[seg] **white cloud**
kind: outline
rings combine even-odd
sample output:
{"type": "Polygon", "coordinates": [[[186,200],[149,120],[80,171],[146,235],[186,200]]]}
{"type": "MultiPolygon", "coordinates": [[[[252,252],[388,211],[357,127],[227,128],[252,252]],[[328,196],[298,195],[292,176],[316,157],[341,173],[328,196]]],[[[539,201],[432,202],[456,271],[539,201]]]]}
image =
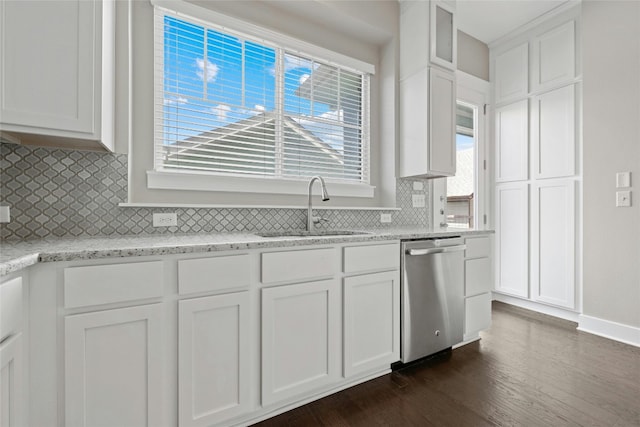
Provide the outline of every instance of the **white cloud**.
{"type": "Polygon", "coordinates": [[[165,98],[163,102],[164,102],[164,105],[180,105],[188,103],[187,99],[183,97],[172,97],[170,98],[165,98]]]}
{"type": "Polygon", "coordinates": [[[266,110],[265,106],[258,104],[257,103],[254,107],[255,110],[260,111],[262,112],[266,110]]]}
{"type": "Polygon", "coordinates": [[[215,81],[219,68],[216,64],[212,63],[207,59],[197,58],[196,63],[198,70],[196,73],[198,77],[204,81],[206,75],[206,81],[211,82],[215,81]]]}
{"type": "Polygon", "coordinates": [[[211,109],[217,114],[217,118],[221,121],[226,121],[228,112],[231,110],[231,107],[227,105],[223,104],[219,104],[219,105],[211,109]]]}
{"type": "Polygon", "coordinates": [[[303,74],[299,79],[299,84],[301,85],[311,76],[308,74],[303,74]]]}

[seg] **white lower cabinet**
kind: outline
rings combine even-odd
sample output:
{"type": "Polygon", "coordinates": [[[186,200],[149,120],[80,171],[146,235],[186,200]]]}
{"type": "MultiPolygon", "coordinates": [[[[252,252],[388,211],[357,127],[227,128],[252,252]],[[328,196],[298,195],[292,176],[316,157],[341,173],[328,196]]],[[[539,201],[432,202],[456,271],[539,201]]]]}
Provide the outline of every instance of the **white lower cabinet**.
{"type": "Polygon", "coordinates": [[[397,271],[377,273],[345,278],[344,283],[344,377],[349,377],[387,365],[399,360],[400,330],[399,324],[400,318],[400,290],[399,275],[397,271]]]}
{"type": "Polygon", "coordinates": [[[249,411],[250,381],[249,350],[250,331],[249,320],[249,291],[183,300],[179,301],[178,361],[179,401],[179,426],[207,426],[222,422],[249,411]]]}
{"type": "Polygon", "coordinates": [[[26,424],[22,418],[23,414],[23,409],[22,405],[24,401],[23,395],[24,385],[22,359],[22,352],[23,338],[21,332],[5,340],[0,346],[0,427],[19,427],[26,424]]]}
{"type": "Polygon", "coordinates": [[[145,305],[66,316],[64,320],[64,346],[65,426],[158,426],[166,424],[162,418],[163,398],[163,309],[163,304],[145,305]]]}
{"type": "Polygon", "coordinates": [[[288,399],[307,395],[317,389],[338,381],[340,377],[339,367],[340,357],[340,305],[339,282],[335,279],[265,288],[261,290],[262,322],[262,405],[265,406],[288,399]]]}
{"type": "Polygon", "coordinates": [[[491,293],[493,272],[492,267],[492,243],[491,236],[465,237],[465,243],[467,247],[465,251],[465,309],[464,338],[465,342],[477,339],[479,332],[489,328],[491,323],[491,293]]]}

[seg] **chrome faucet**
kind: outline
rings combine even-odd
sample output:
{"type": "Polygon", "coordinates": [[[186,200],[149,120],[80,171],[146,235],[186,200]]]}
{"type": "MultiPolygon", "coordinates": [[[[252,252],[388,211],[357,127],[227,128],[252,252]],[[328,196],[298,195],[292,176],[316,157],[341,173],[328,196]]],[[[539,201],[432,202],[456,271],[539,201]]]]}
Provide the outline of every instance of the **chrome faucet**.
{"type": "Polygon", "coordinates": [[[321,221],[326,219],[319,217],[312,216],[312,190],[313,184],[316,180],[320,180],[322,195],[322,201],[327,201],[330,199],[327,190],[325,182],[323,178],[319,176],[315,176],[310,179],[308,186],[308,202],[307,225],[307,232],[313,232],[313,224],[317,224],[321,221]]]}

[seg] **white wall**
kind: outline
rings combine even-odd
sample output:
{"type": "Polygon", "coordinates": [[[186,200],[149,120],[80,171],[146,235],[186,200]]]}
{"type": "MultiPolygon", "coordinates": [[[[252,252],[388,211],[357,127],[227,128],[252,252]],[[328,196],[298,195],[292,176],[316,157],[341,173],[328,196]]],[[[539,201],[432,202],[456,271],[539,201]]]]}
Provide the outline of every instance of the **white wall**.
{"type": "Polygon", "coordinates": [[[458,44],[457,49],[457,69],[489,82],[489,47],[481,41],[461,31],[457,31],[457,40],[458,44]]]}
{"type": "MultiPolygon", "coordinates": [[[[376,73],[371,82],[371,132],[371,184],[377,187],[375,199],[334,197],[322,206],[393,206],[395,202],[395,171],[393,162],[389,162],[389,155],[395,148],[395,115],[393,106],[395,102],[395,84],[388,84],[396,80],[396,65],[398,6],[396,1],[320,2],[267,2],[255,1],[191,1],[200,5],[243,20],[375,65],[376,73]]],[[[165,203],[205,203],[239,205],[298,205],[301,201],[300,196],[277,196],[262,194],[191,191],[149,190],[146,186],[146,172],[153,169],[153,9],[149,1],[132,1],[132,100],[132,140],[130,146],[130,202],[165,203]]]]}
{"type": "Polygon", "coordinates": [[[640,328],[640,1],[584,1],[582,5],[583,33],[583,123],[584,159],[584,258],[583,315],[640,328]],[[632,171],[633,191],[631,208],[615,208],[615,172],[632,171]]]}

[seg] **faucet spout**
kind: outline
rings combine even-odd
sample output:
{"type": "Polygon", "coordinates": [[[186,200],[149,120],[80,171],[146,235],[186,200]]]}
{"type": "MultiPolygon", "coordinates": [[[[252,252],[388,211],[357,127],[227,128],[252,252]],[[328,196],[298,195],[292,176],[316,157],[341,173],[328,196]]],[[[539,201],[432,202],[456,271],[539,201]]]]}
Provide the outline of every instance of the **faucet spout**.
{"type": "Polygon", "coordinates": [[[313,184],[316,180],[320,181],[322,197],[322,201],[327,201],[330,199],[329,196],[324,179],[320,176],[315,176],[310,179],[308,186],[308,201],[307,224],[307,231],[309,232],[313,231],[314,218],[312,215],[312,192],[313,184]]]}

